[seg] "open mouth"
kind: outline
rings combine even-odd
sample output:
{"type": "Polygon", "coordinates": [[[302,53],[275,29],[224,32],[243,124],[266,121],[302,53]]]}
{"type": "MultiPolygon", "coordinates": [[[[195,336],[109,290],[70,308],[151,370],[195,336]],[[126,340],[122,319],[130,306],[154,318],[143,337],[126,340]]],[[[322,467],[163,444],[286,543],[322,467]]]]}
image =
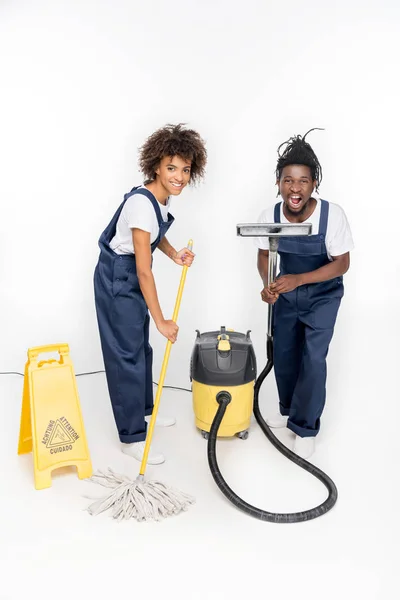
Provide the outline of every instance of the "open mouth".
{"type": "Polygon", "coordinates": [[[290,195],[288,199],[290,207],[296,209],[297,207],[298,209],[301,204],[302,199],[301,196],[297,195],[290,195]]]}
{"type": "Polygon", "coordinates": [[[182,189],[183,185],[183,184],[172,183],[171,181],[171,184],[174,188],[178,189],[182,189]]]}

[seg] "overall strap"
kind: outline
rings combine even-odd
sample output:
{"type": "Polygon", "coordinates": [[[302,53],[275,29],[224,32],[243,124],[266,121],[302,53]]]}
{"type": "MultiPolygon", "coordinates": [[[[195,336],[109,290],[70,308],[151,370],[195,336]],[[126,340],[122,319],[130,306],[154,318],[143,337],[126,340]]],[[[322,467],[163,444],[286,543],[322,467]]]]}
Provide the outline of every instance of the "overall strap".
{"type": "Polygon", "coordinates": [[[319,234],[325,236],[326,236],[328,219],[329,211],[329,202],[325,200],[321,199],[321,209],[319,227],[319,234]]]}
{"type": "Polygon", "coordinates": [[[280,223],[280,208],[282,203],[280,202],[276,204],[274,208],[274,222],[276,223],[280,223]]]}

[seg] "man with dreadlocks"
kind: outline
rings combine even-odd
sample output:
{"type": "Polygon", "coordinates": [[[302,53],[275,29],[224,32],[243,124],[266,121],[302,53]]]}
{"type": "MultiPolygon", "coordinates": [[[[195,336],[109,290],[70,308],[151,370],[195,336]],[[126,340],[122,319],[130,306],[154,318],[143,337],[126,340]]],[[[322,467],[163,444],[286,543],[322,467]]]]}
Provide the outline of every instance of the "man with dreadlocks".
{"type": "MultiPolygon", "coordinates": [[[[175,218],[169,213],[172,196],[178,196],[186,185],[195,182],[204,176],[207,155],[204,143],[198,133],[179,124],[165,126],[151,135],[141,148],[139,164],[145,177],[144,183],[128,192],[99,240],[100,254],[94,276],[95,300],[98,324],[109,393],[123,452],[141,461],[143,457],[147,427],[145,416],[151,415],[153,410],[152,349],[149,343],[149,311],[159,332],[173,343],[177,340],[178,326],[171,320],[165,319],[159,303],[155,282],[152,272],[152,254],[157,248],[180,266],[191,266],[195,255],[187,247],[177,252],[165,237],[175,218]]],[[[148,458],[150,464],[164,463],[164,456],[150,451],[148,458]]],[[[175,424],[175,418],[158,416],[157,425],[169,426],[175,424]]]]}
{"type": "Polygon", "coordinates": [[[287,427],[295,433],[294,451],[303,458],[311,456],[315,448],[315,438],[320,428],[320,419],[325,404],[326,390],[326,358],[343,292],[343,275],[347,272],[350,262],[349,252],[354,248],[351,231],[345,214],[340,206],[320,199],[317,193],[322,179],[322,170],[318,159],[309,143],[304,140],[308,134],[292,137],[278,148],[278,160],[276,170],[276,181],[282,201],[263,211],[258,222],[274,223],[312,223],[311,236],[283,237],[279,239],[280,272],[276,282],[268,286],[268,238],[257,238],[258,254],[257,266],[264,285],[261,295],[263,301],[274,305],[274,367],[279,397],[279,412],[266,420],[271,427],[287,427]]]}

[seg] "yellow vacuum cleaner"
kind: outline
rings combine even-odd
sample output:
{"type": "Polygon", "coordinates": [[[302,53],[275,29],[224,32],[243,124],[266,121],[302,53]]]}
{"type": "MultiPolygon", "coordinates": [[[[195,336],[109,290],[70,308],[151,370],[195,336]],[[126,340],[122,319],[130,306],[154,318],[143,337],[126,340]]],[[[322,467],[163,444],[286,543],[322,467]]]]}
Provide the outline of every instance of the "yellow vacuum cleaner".
{"type": "MultiPolygon", "coordinates": [[[[259,392],[262,384],[273,367],[273,305],[268,305],[267,352],[267,364],[256,379],[256,360],[249,333],[227,332],[224,326],[219,330],[201,334],[198,330],[191,358],[190,375],[192,385],[193,403],[196,425],[207,440],[207,453],[210,470],[215,482],[222,492],[237,508],[258,519],[276,523],[292,523],[305,521],[319,517],[328,512],[335,505],[338,494],[335,484],[323,471],[291,451],[273,433],[262,416],[259,406],[259,392]],[[275,448],[290,460],[320,480],[328,490],[328,496],[326,500],[314,508],[293,513],[273,513],[251,505],[237,495],[228,485],[222,475],[217,462],[216,449],[217,437],[237,436],[244,439],[248,438],[248,432],[252,411],[260,428],[275,448]]],[[[312,226],[308,223],[295,224],[258,223],[254,224],[238,224],[237,234],[244,237],[268,237],[269,245],[268,284],[274,282],[277,274],[277,259],[278,241],[280,237],[310,235],[312,226]]]]}
{"type": "Polygon", "coordinates": [[[249,333],[245,334],[228,330],[224,326],[218,331],[214,331],[201,334],[198,330],[191,358],[191,375],[194,413],[196,425],[205,439],[208,439],[212,423],[218,408],[217,396],[222,389],[230,394],[231,399],[218,432],[218,437],[227,437],[236,436],[242,439],[247,439],[253,409],[254,387],[256,376],[256,359],[249,333]]]}

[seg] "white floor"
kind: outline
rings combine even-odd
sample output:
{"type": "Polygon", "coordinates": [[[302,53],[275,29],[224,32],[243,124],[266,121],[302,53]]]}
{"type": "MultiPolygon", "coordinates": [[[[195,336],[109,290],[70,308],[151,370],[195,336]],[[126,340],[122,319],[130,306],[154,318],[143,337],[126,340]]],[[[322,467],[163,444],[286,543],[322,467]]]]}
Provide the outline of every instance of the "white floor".
{"type": "MultiPolygon", "coordinates": [[[[300,524],[279,525],[262,522],[247,516],[227,501],[216,486],[208,470],[206,443],[194,427],[190,393],[164,389],[160,412],[175,414],[178,420],[176,427],[156,430],[154,446],[166,453],[167,461],[164,465],[148,468],[147,479],[157,478],[194,495],[197,503],[188,512],[159,523],[115,522],[107,515],[92,517],[84,510],[89,502],[84,495],[100,496],[105,488],[78,479],[73,470],[54,474],[51,489],[40,491],[33,489],[32,455],[17,457],[17,447],[23,378],[3,375],[0,379],[1,404],[0,447],[2,472],[0,503],[0,600],[14,600],[28,598],[52,600],[100,598],[238,599],[256,597],[283,599],[398,599],[398,499],[395,495],[398,466],[394,452],[394,427],[367,428],[371,414],[358,418],[356,405],[347,422],[329,424],[329,413],[318,440],[317,452],[313,460],[335,480],[339,490],[339,500],[331,512],[316,520],[300,524]]],[[[218,447],[220,466],[229,484],[247,501],[270,511],[295,511],[311,507],[325,499],[325,489],[318,481],[279,454],[263,436],[254,422],[248,440],[220,440],[218,447]]],[[[120,452],[103,374],[78,378],[80,397],[94,469],[109,467],[136,478],[140,464],[120,452]]],[[[280,433],[288,441],[289,432],[280,433]]]]}

